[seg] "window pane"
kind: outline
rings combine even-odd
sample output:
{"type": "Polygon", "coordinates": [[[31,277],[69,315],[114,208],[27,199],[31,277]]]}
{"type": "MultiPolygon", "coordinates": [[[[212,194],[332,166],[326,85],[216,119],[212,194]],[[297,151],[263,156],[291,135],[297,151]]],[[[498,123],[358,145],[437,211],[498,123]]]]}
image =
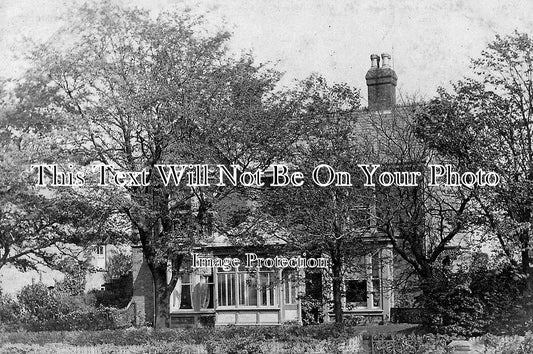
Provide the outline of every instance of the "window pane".
{"type": "Polygon", "coordinates": [[[275,285],[276,278],[274,272],[259,272],[259,284],[260,304],[263,306],[273,306],[277,304],[277,300],[276,296],[275,285]]]}
{"type": "Polygon", "coordinates": [[[378,279],[373,279],[372,284],[373,282],[373,306],[376,307],[380,307],[381,305],[381,291],[380,280],[378,279]]]}
{"type": "Polygon", "coordinates": [[[246,274],[238,274],[239,280],[239,305],[247,306],[247,296],[246,291],[247,293],[246,284],[246,274]]]}
{"type": "Polygon", "coordinates": [[[235,279],[236,273],[218,273],[218,279],[217,283],[218,287],[218,302],[220,306],[235,306],[235,279]]]}
{"type": "Polygon", "coordinates": [[[260,272],[260,287],[261,301],[261,305],[266,306],[268,306],[269,295],[268,286],[268,276],[267,274],[262,272],[261,274],[260,272]]]}
{"type": "Polygon", "coordinates": [[[180,309],[192,309],[191,289],[191,285],[189,284],[182,284],[181,301],[180,305],[180,309]]]}
{"type": "Polygon", "coordinates": [[[381,307],[381,283],[382,263],[381,258],[378,251],[372,257],[372,281],[373,303],[373,307],[381,307]]]}
{"type": "Polygon", "coordinates": [[[249,284],[248,287],[248,297],[249,305],[252,306],[257,306],[257,287],[252,284],[249,284]]]}
{"type": "Polygon", "coordinates": [[[285,302],[286,304],[290,304],[291,302],[291,285],[289,280],[287,279],[284,284],[285,284],[284,292],[285,294],[285,302]]]}
{"type": "Polygon", "coordinates": [[[214,285],[213,284],[213,275],[207,276],[202,275],[200,279],[200,283],[201,305],[201,309],[208,309],[214,307],[213,298],[214,285]]]}
{"type": "Polygon", "coordinates": [[[346,299],[347,303],[351,303],[357,306],[362,306],[366,307],[367,305],[366,300],[367,302],[367,280],[348,280],[345,282],[346,290],[346,299]]]}
{"type": "Polygon", "coordinates": [[[228,279],[228,283],[227,285],[229,297],[228,298],[228,305],[234,306],[235,304],[235,274],[227,274],[228,279]]]}
{"type": "Polygon", "coordinates": [[[283,280],[284,288],[284,300],[286,304],[295,304],[296,302],[297,284],[297,280],[294,272],[286,270],[283,272],[283,276],[284,282],[283,280]]]}
{"type": "Polygon", "coordinates": [[[252,277],[247,273],[241,273],[238,275],[239,283],[239,306],[257,306],[257,287],[253,284],[252,277]]]}
{"type": "Polygon", "coordinates": [[[379,256],[379,253],[376,253],[376,254],[372,256],[372,277],[375,278],[380,278],[381,270],[382,266],[381,264],[381,260],[379,256]]]}
{"type": "Polygon", "coordinates": [[[171,298],[171,305],[172,309],[178,309],[180,305],[180,301],[181,296],[180,293],[176,287],[172,293],[171,298]]]}
{"type": "Polygon", "coordinates": [[[218,280],[217,284],[218,288],[218,304],[221,306],[227,306],[226,287],[226,283],[225,279],[226,275],[222,273],[218,275],[218,280]]]}

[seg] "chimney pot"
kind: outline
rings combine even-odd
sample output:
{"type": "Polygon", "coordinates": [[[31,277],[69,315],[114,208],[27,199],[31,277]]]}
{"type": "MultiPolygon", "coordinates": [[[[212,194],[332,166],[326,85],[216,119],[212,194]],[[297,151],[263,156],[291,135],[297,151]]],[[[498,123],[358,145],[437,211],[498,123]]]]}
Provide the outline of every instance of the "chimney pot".
{"type": "Polygon", "coordinates": [[[387,53],[382,53],[381,55],[383,63],[382,66],[384,68],[389,68],[390,66],[391,55],[387,53]]]}
{"type": "Polygon", "coordinates": [[[373,54],[370,56],[371,60],[371,69],[376,68],[376,69],[379,68],[380,58],[380,56],[376,54],[373,54]]]}

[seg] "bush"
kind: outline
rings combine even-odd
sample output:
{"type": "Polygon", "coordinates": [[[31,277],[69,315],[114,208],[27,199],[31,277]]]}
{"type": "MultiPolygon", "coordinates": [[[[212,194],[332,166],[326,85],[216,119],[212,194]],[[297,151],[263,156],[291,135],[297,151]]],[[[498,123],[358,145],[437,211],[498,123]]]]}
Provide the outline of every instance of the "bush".
{"type": "Polygon", "coordinates": [[[56,330],[99,330],[116,328],[115,315],[115,310],[99,306],[94,307],[95,299],[89,295],[81,296],[65,296],[53,289],[51,289],[40,283],[25,286],[18,295],[18,303],[4,296],[0,296],[0,318],[2,324],[9,325],[9,329],[23,329],[33,331],[56,330]]]}
{"type": "MultiPolygon", "coordinates": [[[[251,342],[263,342],[308,343],[314,345],[325,341],[338,343],[360,335],[360,328],[329,324],[322,324],[308,327],[298,325],[288,326],[260,327],[241,327],[229,326],[221,328],[164,329],[155,330],[147,327],[110,330],[90,331],[65,331],[33,332],[19,333],[15,332],[7,333],[0,333],[0,343],[16,343],[41,344],[59,342],[84,346],[103,344],[126,346],[127,345],[142,345],[157,342],[181,342],[189,344],[209,344],[213,347],[217,346],[228,346],[223,342],[228,341],[233,343],[238,341],[251,342]]],[[[380,330],[388,326],[379,326],[380,330]]]]}
{"type": "Polygon", "coordinates": [[[481,335],[488,332],[502,332],[502,328],[508,327],[509,321],[516,317],[516,311],[520,309],[519,301],[524,285],[524,281],[522,277],[510,268],[497,271],[488,271],[478,267],[474,272],[443,272],[423,285],[422,303],[425,310],[425,317],[424,322],[425,328],[434,333],[465,336],[469,337],[481,335]]]}
{"type": "Polygon", "coordinates": [[[96,304],[107,307],[123,308],[127,306],[131,299],[133,294],[133,277],[131,272],[128,273],[117,278],[111,279],[106,285],[105,290],[95,290],[91,292],[96,298],[96,304]]]}
{"type": "Polygon", "coordinates": [[[324,318],[326,315],[324,312],[324,306],[321,300],[308,296],[300,298],[301,302],[302,316],[302,321],[304,325],[312,325],[322,323],[324,318]]]}
{"type": "Polygon", "coordinates": [[[0,288],[0,324],[10,323],[17,322],[20,316],[20,308],[17,302],[8,295],[2,293],[0,288]]]}
{"type": "Polygon", "coordinates": [[[452,337],[441,335],[426,334],[424,335],[410,335],[406,336],[402,335],[388,336],[383,336],[379,335],[373,337],[373,348],[377,353],[388,352],[394,347],[394,353],[401,354],[426,353],[439,354],[449,353],[448,344],[452,341],[452,337]]]}
{"type": "Polygon", "coordinates": [[[23,287],[17,297],[22,311],[23,318],[28,321],[34,323],[44,322],[56,319],[61,315],[61,305],[58,294],[41,283],[28,285],[23,287]]]}

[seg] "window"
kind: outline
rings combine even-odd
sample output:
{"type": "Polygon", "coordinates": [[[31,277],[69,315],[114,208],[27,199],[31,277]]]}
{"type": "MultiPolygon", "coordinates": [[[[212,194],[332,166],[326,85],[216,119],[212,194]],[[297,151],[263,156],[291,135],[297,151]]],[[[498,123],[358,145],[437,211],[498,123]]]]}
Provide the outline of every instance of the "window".
{"type": "Polygon", "coordinates": [[[239,280],[239,304],[243,306],[257,306],[258,303],[257,298],[257,282],[253,278],[251,274],[241,272],[238,274],[239,280]]]}
{"type": "Polygon", "coordinates": [[[212,275],[197,275],[193,273],[187,273],[180,276],[170,299],[170,307],[171,311],[182,310],[196,310],[209,309],[214,307],[214,298],[213,294],[214,284],[212,275]]]}
{"type": "Polygon", "coordinates": [[[381,303],[382,295],[381,291],[382,287],[381,284],[382,276],[381,278],[382,264],[382,260],[378,252],[372,256],[372,269],[371,280],[372,288],[371,290],[373,303],[373,307],[377,308],[381,308],[381,303]]]}
{"type": "Polygon", "coordinates": [[[352,273],[351,275],[351,279],[346,279],[344,283],[345,289],[345,298],[347,307],[358,308],[381,308],[382,304],[382,274],[383,262],[381,256],[381,252],[379,251],[361,258],[360,257],[361,271],[352,273]]]}
{"type": "Polygon", "coordinates": [[[96,248],[95,266],[102,271],[106,269],[105,245],[98,245],[96,248]]]}
{"type": "Polygon", "coordinates": [[[219,272],[217,277],[218,297],[218,306],[235,306],[236,302],[235,299],[235,294],[236,272],[219,272]]]}
{"type": "Polygon", "coordinates": [[[171,296],[171,310],[188,309],[192,309],[191,276],[190,274],[183,274],[178,280],[177,284],[171,296]]]}
{"type": "Polygon", "coordinates": [[[260,298],[260,304],[263,306],[276,306],[275,287],[274,280],[275,276],[274,272],[266,271],[260,271],[259,275],[258,294],[260,298]]]}
{"type": "Polygon", "coordinates": [[[214,308],[214,295],[213,297],[214,288],[213,275],[201,275],[200,278],[199,290],[200,292],[200,305],[201,309],[210,309],[214,308]]]}
{"type": "Polygon", "coordinates": [[[283,273],[284,298],[284,304],[297,304],[297,299],[298,283],[297,274],[293,271],[288,270],[284,270],[283,273]]]}
{"type": "Polygon", "coordinates": [[[271,270],[249,271],[242,269],[225,272],[226,271],[218,272],[217,277],[217,297],[219,306],[242,307],[250,306],[253,307],[259,306],[270,307],[278,305],[278,300],[276,282],[278,278],[276,272],[271,270]]]}
{"type": "Polygon", "coordinates": [[[358,307],[367,307],[367,280],[348,280],[345,282],[346,290],[346,302],[350,304],[354,305],[358,307]]]}

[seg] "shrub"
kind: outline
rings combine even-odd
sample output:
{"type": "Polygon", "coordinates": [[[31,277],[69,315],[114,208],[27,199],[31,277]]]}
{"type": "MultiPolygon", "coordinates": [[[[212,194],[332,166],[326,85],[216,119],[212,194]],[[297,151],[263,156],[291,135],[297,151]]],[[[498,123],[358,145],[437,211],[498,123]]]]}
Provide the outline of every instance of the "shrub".
{"type": "Polygon", "coordinates": [[[485,346],[485,352],[490,353],[513,354],[529,353],[533,353],[533,335],[531,332],[527,332],[524,337],[518,336],[497,336],[489,334],[482,337],[477,341],[485,346]]]}
{"type": "Polygon", "coordinates": [[[56,281],[55,288],[58,291],[62,293],[74,296],[84,294],[86,283],[86,276],[89,265],[86,261],[81,262],[72,258],[68,258],[60,261],[58,265],[58,270],[65,274],[62,281],[56,281]]]}
{"type": "Polygon", "coordinates": [[[32,323],[44,322],[56,319],[60,315],[61,309],[61,305],[58,294],[41,283],[28,285],[23,287],[17,297],[24,319],[32,323]]]}
{"type": "Polygon", "coordinates": [[[4,294],[0,291],[0,324],[4,325],[7,324],[15,324],[19,322],[20,314],[20,307],[16,301],[9,296],[4,294]]]}
{"type": "Polygon", "coordinates": [[[16,328],[21,328],[32,331],[55,330],[99,330],[116,328],[116,315],[115,310],[101,306],[94,307],[95,299],[89,295],[79,296],[65,296],[53,289],[51,289],[40,283],[25,286],[17,296],[18,302],[0,299],[0,318],[4,324],[9,324],[11,329],[16,328]]]}
{"type": "Polygon", "coordinates": [[[126,307],[131,299],[133,292],[133,277],[131,272],[128,273],[117,278],[111,279],[106,285],[106,290],[95,290],[91,293],[96,297],[96,304],[101,306],[122,308],[126,307]]]}
{"type": "Polygon", "coordinates": [[[424,325],[430,332],[453,335],[475,336],[490,332],[497,332],[501,333],[503,328],[509,328],[509,322],[516,318],[520,298],[524,284],[523,278],[510,268],[494,271],[488,271],[482,268],[478,268],[471,272],[443,272],[424,285],[422,301],[425,311],[424,325]]]}
{"type": "Polygon", "coordinates": [[[320,300],[309,296],[301,297],[302,321],[304,325],[310,325],[317,324],[322,322],[325,315],[324,310],[323,302],[320,300]]]}

